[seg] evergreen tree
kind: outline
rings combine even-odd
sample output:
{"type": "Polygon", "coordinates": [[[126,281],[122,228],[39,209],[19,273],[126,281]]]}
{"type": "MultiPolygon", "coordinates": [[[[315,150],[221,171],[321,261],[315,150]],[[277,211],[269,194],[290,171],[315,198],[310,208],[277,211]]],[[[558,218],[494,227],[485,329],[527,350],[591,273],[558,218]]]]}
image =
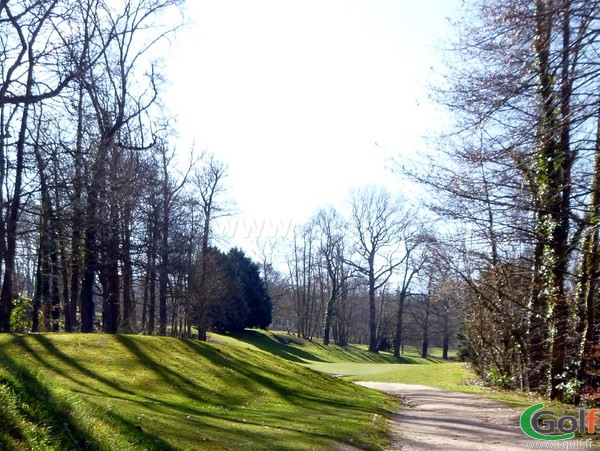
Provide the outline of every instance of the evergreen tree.
{"type": "Polygon", "coordinates": [[[235,332],[250,327],[266,328],[271,322],[272,314],[272,305],[259,271],[259,266],[244,254],[242,250],[233,248],[226,254],[215,248],[209,248],[206,257],[207,266],[204,297],[207,301],[210,326],[213,330],[235,332]]]}

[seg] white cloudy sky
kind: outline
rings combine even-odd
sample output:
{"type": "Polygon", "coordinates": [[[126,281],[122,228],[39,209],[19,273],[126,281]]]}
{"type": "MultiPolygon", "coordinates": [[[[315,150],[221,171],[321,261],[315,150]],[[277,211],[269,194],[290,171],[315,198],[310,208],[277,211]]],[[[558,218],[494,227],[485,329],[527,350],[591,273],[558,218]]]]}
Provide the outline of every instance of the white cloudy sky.
{"type": "Polygon", "coordinates": [[[170,88],[167,98],[168,107],[177,117],[176,127],[180,134],[179,152],[186,152],[194,141],[196,150],[207,150],[229,165],[229,195],[237,202],[238,218],[248,222],[280,224],[303,223],[324,204],[342,205],[346,200],[350,189],[372,183],[385,183],[394,191],[406,189],[388,169],[389,159],[412,155],[425,147],[424,136],[434,132],[441,118],[428,98],[428,85],[432,79],[432,72],[441,68],[441,40],[451,30],[446,17],[456,17],[459,0],[189,0],[186,5],[187,28],[178,34],[168,61],[170,88]]]}

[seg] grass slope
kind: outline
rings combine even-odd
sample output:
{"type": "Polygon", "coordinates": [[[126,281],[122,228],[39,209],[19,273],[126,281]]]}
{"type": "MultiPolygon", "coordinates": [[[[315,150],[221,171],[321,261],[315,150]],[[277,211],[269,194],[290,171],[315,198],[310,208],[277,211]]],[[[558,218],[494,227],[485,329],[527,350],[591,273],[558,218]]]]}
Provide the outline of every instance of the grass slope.
{"type": "MultiPolygon", "coordinates": [[[[546,399],[534,394],[496,390],[483,386],[476,376],[463,362],[441,360],[441,349],[432,349],[432,353],[435,357],[424,359],[418,356],[418,349],[408,348],[406,353],[398,360],[388,353],[373,354],[367,351],[366,347],[353,345],[343,348],[333,345],[325,346],[318,340],[308,341],[280,332],[250,331],[235,338],[236,339],[307,367],[348,380],[357,380],[379,382],[394,382],[424,385],[451,391],[470,393],[505,403],[519,410],[523,410],[534,404],[543,403],[547,409],[555,411],[558,416],[577,415],[575,407],[546,399]]],[[[599,436],[585,435],[577,438],[586,439],[595,439],[599,436]]],[[[600,449],[598,445],[593,449],[600,449]]]]}
{"type": "MultiPolygon", "coordinates": [[[[254,346],[262,350],[312,369],[349,380],[357,380],[383,382],[399,382],[413,384],[422,384],[450,390],[469,390],[469,382],[475,379],[475,375],[461,362],[443,360],[438,357],[421,358],[415,349],[410,349],[397,360],[391,353],[381,352],[377,354],[368,352],[365,346],[351,345],[344,347],[333,345],[325,346],[318,340],[309,341],[280,332],[248,331],[243,334],[231,335],[234,339],[254,346]]],[[[441,355],[441,350],[434,349],[432,354],[441,355]]]]}
{"type": "MultiPolygon", "coordinates": [[[[419,358],[414,351],[406,353],[399,360],[389,352],[370,353],[365,345],[350,345],[343,347],[332,344],[324,346],[321,340],[317,339],[310,341],[284,332],[255,330],[251,330],[240,334],[231,334],[227,336],[254,346],[262,350],[294,362],[303,364],[322,363],[339,363],[344,362],[349,363],[390,364],[406,364],[444,362],[439,357],[432,357],[425,359],[419,358]]],[[[440,351],[440,350],[434,349],[434,354],[440,351]]]]}
{"type": "MultiPolygon", "coordinates": [[[[275,352],[263,352],[251,341],[277,339],[251,332],[245,342],[231,337],[217,337],[213,344],[162,337],[67,334],[55,335],[0,335],[0,450],[60,450],[83,449],[113,450],[238,449],[334,449],[345,443],[364,449],[380,449],[385,446],[386,418],[396,406],[383,395],[310,370],[289,361],[302,358],[302,349],[287,348],[288,360],[272,354],[283,353],[286,346],[275,352]]],[[[320,358],[327,354],[315,347],[306,352],[320,358]]]]}
{"type": "Polygon", "coordinates": [[[524,409],[536,403],[542,402],[559,412],[570,412],[569,407],[556,402],[551,402],[533,394],[495,390],[483,386],[474,373],[462,362],[441,360],[441,349],[432,349],[432,354],[437,357],[419,358],[418,349],[408,348],[399,360],[391,354],[383,352],[377,354],[369,353],[364,346],[352,345],[343,348],[335,345],[325,346],[318,340],[308,341],[280,332],[250,331],[235,337],[236,339],[253,345],[273,354],[301,364],[306,367],[351,381],[393,382],[424,385],[451,391],[465,392],[500,401],[519,409],[524,409]]]}

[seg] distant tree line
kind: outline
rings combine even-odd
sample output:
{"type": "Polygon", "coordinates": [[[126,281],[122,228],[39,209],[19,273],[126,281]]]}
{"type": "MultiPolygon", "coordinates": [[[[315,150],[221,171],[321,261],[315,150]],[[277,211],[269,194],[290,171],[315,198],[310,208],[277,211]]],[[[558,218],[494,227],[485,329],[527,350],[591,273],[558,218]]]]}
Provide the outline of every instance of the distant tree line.
{"type": "Polygon", "coordinates": [[[457,328],[454,310],[459,305],[456,281],[440,262],[435,250],[436,245],[434,237],[419,217],[419,213],[404,201],[391,195],[384,187],[373,185],[351,192],[348,214],[344,216],[332,207],[320,209],[307,224],[295,228],[292,235],[263,253],[263,265],[270,296],[273,301],[273,326],[307,339],[320,338],[326,346],[331,342],[343,346],[352,343],[366,343],[372,352],[389,351],[399,357],[406,346],[417,347],[422,355],[427,357],[433,345],[440,347],[444,357],[448,359],[457,328]],[[273,254],[286,262],[276,270],[272,266],[273,254]]]}

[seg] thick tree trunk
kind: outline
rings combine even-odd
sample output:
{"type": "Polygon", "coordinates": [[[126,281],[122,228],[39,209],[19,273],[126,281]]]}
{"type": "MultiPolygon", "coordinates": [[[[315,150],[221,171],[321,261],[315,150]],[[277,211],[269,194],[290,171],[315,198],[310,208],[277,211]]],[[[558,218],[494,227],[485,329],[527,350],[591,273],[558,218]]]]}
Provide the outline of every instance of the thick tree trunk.
{"type": "Polygon", "coordinates": [[[206,278],[208,251],[208,246],[210,229],[211,211],[211,205],[205,205],[204,214],[205,212],[205,217],[202,235],[200,262],[200,272],[198,275],[198,296],[199,300],[198,311],[198,339],[201,341],[206,341],[209,324],[208,311],[208,302],[206,290],[206,278]]]}
{"type": "Polygon", "coordinates": [[[146,333],[147,317],[148,308],[149,290],[149,276],[146,272],[144,283],[144,288],[142,305],[141,328],[142,333],[146,333]]]}
{"type": "Polygon", "coordinates": [[[369,346],[368,350],[377,354],[378,350],[377,321],[376,307],[375,284],[375,280],[373,272],[373,263],[370,259],[369,284],[368,292],[369,302],[369,346]]]}
{"type": "Polygon", "coordinates": [[[550,313],[550,343],[551,347],[550,370],[550,396],[555,400],[563,395],[560,386],[565,364],[569,308],[565,286],[569,253],[568,237],[570,216],[571,176],[572,157],[570,147],[570,107],[571,85],[569,73],[570,37],[570,2],[566,0],[563,4],[563,43],[560,105],[557,104],[554,88],[554,79],[550,58],[552,31],[555,14],[550,4],[542,0],[535,0],[537,26],[534,48],[536,55],[540,101],[540,124],[537,138],[539,149],[536,156],[537,176],[541,184],[539,191],[543,196],[539,201],[541,207],[538,226],[543,245],[541,280],[545,313],[550,313]]]}
{"type": "Polygon", "coordinates": [[[168,271],[167,262],[168,257],[163,255],[160,267],[159,274],[159,335],[167,335],[167,305],[168,283],[168,271]]]}
{"type": "Polygon", "coordinates": [[[443,328],[443,353],[442,357],[445,361],[449,359],[450,335],[450,308],[449,301],[446,299],[444,302],[443,328]]]}
{"type": "Polygon", "coordinates": [[[599,229],[600,213],[600,112],[598,112],[595,149],[595,162],[592,183],[591,203],[586,218],[587,227],[584,236],[582,251],[582,260],[580,268],[580,280],[577,295],[577,302],[582,320],[579,330],[582,343],[580,356],[581,364],[579,372],[579,376],[586,386],[593,387],[600,377],[595,373],[595,369],[591,363],[594,347],[600,343],[597,327],[600,310],[598,306],[598,279],[600,275],[600,233],[599,229]]]}
{"type": "Polygon", "coordinates": [[[103,265],[102,278],[103,291],[104,309],[103,315],[104,319],[104,332],[113,334],[117,333],[118,329],[120,309],[119,288],[119,283],[118,260],[114,254],[110,253],[107,257],[107,262],[103,265]]]}
{"type": "Polygon", "coordinates": [[[168,281],[169,259],[169,245],[168,241],[170,229],[170,189],[167,182],[168,178],[166,163],[164,165],[163,197],[161,229],[159,279],[159,334],[163,336],[167,334],[167,301],[168,281]]]}
{"type": "Polygon", "coordinates": [[[422,341],[421,358],[428,358],[429,346],[429,321],[431,309],[431,296],[429,293],[425,298],[425,314],[423,319],[422,336],[422,341]]]}
{"type": "Polygon", "coordinates": [[[98,237],[100,197],[101,188],[105,182],[105,162],[108,145],[108,141],[104,138],[98,146],[96,160],[90,175],[91,179],[87,194],[87,200],[85,220],[84,262],[83,278],[80,297],[81,305],[81,332],[93,332],[95,316],[94,287],[99,258],[98,243],[98,237]]]}
{"type": "MultiPolygon", "coordinates": [[[[61,296],[62,309],[65,327],[65,332],[71,332],[73,329],[71,315],[70,316],[71,309],[69,291],[69,274],[68,270],[69,265],[67,256],[66,255],[66,245],[62,239],[59,245],[60,255],[60,266],[61,288],[62,289],[61,296]]],[[[62,235],[62,231],[58,232],[62,235]]]]}
{"type": "Polygon", "coordinates": [[[155,320],[156,316],[155,312],[156,308],[156,273],[153,269],[150,272],[149,288],[148,321],[148,332],[151,336],[154,332],[155,326],[155,320]]]}
{"type": "MultiPolygon", "coordinates": [[[[528,376],[530,387],[535,389],[545,382],[547,378],[549,349],[547,340],[549,331],[546,319],[546,310],[545,301],[542,295],[543,289],[542,270],[543,266],[544,244],[542,236],[537,236],[537,242],[534,249],[534,260],[532,280],[530,308],[531,312],[528,327],[529,347],[529,358],[531,366],[528,371],[528,376]]],[[[538,219],[535,221],[539,224],[541,220],[538,213],[538,219]]]]}
{"type": "Polygon", "coordinates": [[[97,263],[96,234],[96,206],[95,195],[93,192],[88,194],[87,223],[85,235],[84,250],[84,265],[83,278],[80,297],[81,301],[81,332],[88,333],[94,331],[95,308],[94,297],[94,287],[97,263]]]}
{"type": "Polygon", "coordinates": [[[565,288],[565,281],[568,271],[570,248],[569,238],[571,191],[572,182],[571,178],[572,160],[570,137],[571,120],[570,111],[572,85],[569,72],[571,47],[570,42],[570,0],[563,0],[563,43],[561,77],[561,105],[560,140],[556,160],[562,163],[562,167],[557,172],[556,177],[558,181],[556,188],[558,193],[556,201],[556,211],[553,215],[557,224],[553,241],[557,258],[557,263],[554,269],[555,288],[557,295],[554,302],[553,317],[554,332],[552,346],[552,358],[551,371],[552,383],[551,396],[553,400],[562,398],[563,390],[559,387],[564,382],[563,375],[565,368],[569,313],[568,295],[565,288]]]}
{"type": "Polygon", "coordinates": [[[32,332],[39,332],[39,314],[41,310],[42,300],[42,284],[43,282],[42,277],[43,255],[42,244],[41,242],[38,251],[38,257],[35,280],[33,300],[32,304],[33,308],[32,315],[32,332]]]}
{"type": "Polygon", "coordinates": [[[55,237],[52,235],[51,242],[51,250],[50,254],[51,270],[51,315],[52,321],[51,330],[54,332],[58,332],[60,328],[60,272],[58,254],[58,250],[56,244],[55,237]]]}
{"type": "Polygon", "coordinates": [[[123,277],[123,309],[122,326],[124,331],[130,333],[134,332],[136,327],[136,313],[133,290],[133,268],[131,258],[131,233],[128,219],[124,225],[124,236],[122,252],[123,274],[122,279],[123,277]]]}
{"type": "MultiPolygon", "coordinates": [[[[12,201],[10,201],[6,224],[6,247],[4,256],[5,266],[2,288],[0,292],[0,332],[10,332],[10,320],[13,308],[13,300],[17,296],[13,285],[13,280],[15,273],[15,267],[17,240],[17,227],[21,204],[21,198],[24,163],[24,157],[26,141],[26,135],[29,113],[29,104],[24,104],[20,129],[16,147],[16,157],[14,169],[15,175],[12,201]]],[[[28,73],[27,87],[26,88],[27,95],[31,94],[33,75],[33,61],[31,61],[28,73]]]]}
{"type": "Polygon", "coordinates": [[[398,307],[396,321],[396,329],[395,333],[393,347],[394,345],[394,357],[399,358],[401,354],[401,347],[403,332],[403,320],[404,308],[406,299],[407,291],[406,293],[406,287],[401,290],[399,295],[398,302],[398,307]]]}
{"type": "Polygon", "coordinates": [[[77,316],[77,308],[79,304],[80,294],[80,271],[81,261],[80,256],[81,246],[82,230],[79,218],[73,219],[73,229],[71,239],[71,249],[72,249],[70,265],[71,270],[70,281],[70,298],[69,311],[64,314],[69,317],[69,322],[70,328],[67,330],[70,332],[76,330],[77,316]]]}
{"type": "Polygon", "coordinates": [[[334,314],[335,304],[338,296],[337,291],[337,281],[332,281],[332,289],[329,297],[327,302],[324,321],[323,336],[323,344],[327,346],[330,342],[330,333],[334,314]]]}

